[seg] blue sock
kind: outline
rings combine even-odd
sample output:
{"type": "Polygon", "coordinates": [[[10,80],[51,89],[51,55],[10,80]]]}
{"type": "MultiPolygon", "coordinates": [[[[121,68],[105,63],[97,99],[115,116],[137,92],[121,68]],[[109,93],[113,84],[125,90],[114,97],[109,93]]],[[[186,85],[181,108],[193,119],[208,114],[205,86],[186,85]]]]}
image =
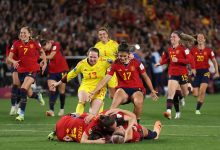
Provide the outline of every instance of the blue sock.
{"type": "Polygon", "coordinates": [[[21,100],[20,104],[21,112],[22,110],[24,114],[26,106],[27,100],[27,90],[23,88],[20,89],[21,100]]]}
{"type": "Polygon", "coordinates": [[[54,107],[56,100],[57,96],[55,91],[49,91],[49,106],[50,110],[54,111],[54,107]]]}
{"type": "Polygon", "coordinates": [[[65,94],[60,94],[60,109],[64,109],[65,101],[65,94]]]}
{"type": "Polygon", "coordinates": [[[15,105],[17,101],[18,91],[17,93],[18,89],[18,86],[17,85],[13,85],[11,91],[11,105],[14,106],[15,106],[15,105]]]}
{"type": "Polygon", "coordinates": [[[158,134],[154,131],[152,131],[148,129],[148,134],[145,138],[144,136],[144,139],[149,139],[147,140],[154,139],[157,135],[158,134]]]}

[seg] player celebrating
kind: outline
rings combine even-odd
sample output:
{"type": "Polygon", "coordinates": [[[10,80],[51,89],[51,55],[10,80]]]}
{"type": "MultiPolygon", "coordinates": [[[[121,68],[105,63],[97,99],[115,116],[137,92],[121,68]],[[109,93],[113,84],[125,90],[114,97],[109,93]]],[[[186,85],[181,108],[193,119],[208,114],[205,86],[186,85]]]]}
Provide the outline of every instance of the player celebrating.
{"type": "Polygon", "coordinates": [[[94,97],[92,96],[97,93],[102,87],[104,87],[106,83],[110,80],[115,72],[118,79],[118,84],[116,92],[113,98],[113,101],[110,108],[117,108],[120,104],[124,104],[132,102],[134,105],[134,112],[137,116],[137,120],[139,121],[141,116],[143,106],[145,91],[140,75],[141,75],[146,83],[150,89],[153,100],[155,100],[158,98],[156,94],[157,92],[154,90],[150,79],[146,73],[144,65],[142,63],[135,59],[130,59],[129,56],[130,55],[129,48],[128,44],[125,42],[123,42],[119,45],[118,50],[118,59],[111,65],[111,69],[110,70],[105,77],[90,94],[90,97],[94,97]]]}
{"type": "MultiPolygon", "coordinates": [[[[102,26],[99,30],[98,28],[98,37],[100,40],[99,42],[95,44],[95,47],[99,50],[100,54],[100,56],[107,60],[111,62],[115,61],[118,48],[118,43],[115,41],[109,38],[109,34],[107,28],[103,27],[102,26]]],[[[115,87],[116,87],[118,83],[116,75],[114,73],[114,75],[110,81],[108,83],[109,95],[111,99],[113,98],[115,91],[115,87]]]]}
{"type": "Polygon", "coordinates": [[[103,101],[105,97],[106,91],[106,87],[104,87],[91,99],[89,99],[89,92],[90,92],[95,89],[95,88],[100,80],[105,76],[107,68],[111,65],[106,61],[101,58],[99,58],[99,50],[93,47],[89,49],[87,54],[87,58],[86,58],[78,63],[76,67],[65,76],[63,77],[61,81],[57,82],[54,82],[50,88],[54,88],[59,85],[63,83],[69,82],[71,79],[75,78],[78,74],[82,73],[83,77],[82,82],[78,90],[78,97],[79,101],[76,109],[76,113],[82,114],[84,111],[85,104],[86,102],[90,102],[90,108],[89,112],[91,113],[91,116],[98,114],[98,113],[100,109],[103,104],[103,101]]]}
{"type": "MultiPolygon", "coordinates": [[[[20,96],[21,96],[20,107],[21,111],[20,109],[19,116],[15,119],[19,121],[24,121],[24,116],[27,100],[27,95],[32,95],[32,97],[37,97],[37,95],[33,96],[33,92],[32,91],[31,86],[35,81],[37,73],[38,72],[40,71],[40,67],[38,63],[37,63],[39,56],[38,51],[40,51],[43,59],[42,73],[43,73],[47,65],[46,60],[46,56],[44,52],[39,43],[31,39],[32,33],[31,29],[28,27],[22,27],[20,31],[19,38],[20,40],[17,41],[13,43],[13,45],[9,54],[8,60],[12,63],[14,68],[18,70],[19,79],[21,83],[20,96]],[[18,59],[19,60],[14,60],[12,56],[16,55],[18,59]]],[[[40,98],[41,104],[44,105],[44,102],[42,98],[40,98]]]]}
{"type": "MultiPolygon", "coordinates": [[[[48,81],[47,81],[49,89],[49,108],[50,110],[46,112],[46,115],[49,116],[54,116],[54,106],[56,101],[57,95],[56,88],[51,88],[51,85],[55,82],[56,82],[60,81],[65,74],[69,71],[69,68],[67,63],[65,59],[60,50],[60,43],[49,40],[43,40],[42,39],[41,44],[47,56],[45,57],[49,60],[48,71],[49,75],[48,76],[48,81]]],[[[60,116],[64,115],[65,96],[65,89],[66,85],[67,84],[63,83],[58,86],[58,90],[60,94],[60,110],[58,114],[58,116],[60,116]]]]}
{"type": "Polygon", "coordinates": [[[215,73],[214,78],[217,77],[219,77],[218,66],[214,53],[210,48],[206,47],[205,42],[206,40],[204,34],[201,34],[201,33],[197,35],[197,46],[192,47],[191,49],[191,53],[193,56],[195,61],[196,75],[193,82],[193,95],[197,97],[197,104],[195,114],[201,114],[200,111],[201,108],[204,102],[206,91],[210,77],[209,67],[210,67],[208,62],[209,60],[209,59],[213,62],[215,70],[215,73]]]}
{"type": "Polygon", "coordinates": [[[157,66],[169,63],[168,72],[169,76],[168,85],[167,105],[167,110],[168,111],[164,112],[164,116],[169,119],[171,119],[171,111],[172,109],[174,96],[176,92],[179,88],[179,84],[180,85],[181,91],[183,95],[183,96],[187,96],[189,94],[188,87],[188,77],[187,75],[188,73],[186,65],[187,64],[189,63],[192,64],[192,68],[194,69],[193,60],[189,50],[181,44],[180,45],[181,35],[179,32],[175,31],[173,32],[172,33],[170,39],[171,43],[171,47],[168,48],[168,52],[167,54],[164,52],[160,63],[155,65],[156,66],[157,66]]]}

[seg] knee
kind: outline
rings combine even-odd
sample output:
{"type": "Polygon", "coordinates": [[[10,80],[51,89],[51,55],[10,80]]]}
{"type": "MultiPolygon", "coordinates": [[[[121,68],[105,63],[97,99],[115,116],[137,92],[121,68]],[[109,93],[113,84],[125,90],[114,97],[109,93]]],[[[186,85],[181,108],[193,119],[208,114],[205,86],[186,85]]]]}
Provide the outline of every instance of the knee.
{"type": "Polygon", "coordinates": [[[134,105],[138,107],[142,107],[143,105],[143,101],[144,103],[143,99],[134,99],[134,105]]]}

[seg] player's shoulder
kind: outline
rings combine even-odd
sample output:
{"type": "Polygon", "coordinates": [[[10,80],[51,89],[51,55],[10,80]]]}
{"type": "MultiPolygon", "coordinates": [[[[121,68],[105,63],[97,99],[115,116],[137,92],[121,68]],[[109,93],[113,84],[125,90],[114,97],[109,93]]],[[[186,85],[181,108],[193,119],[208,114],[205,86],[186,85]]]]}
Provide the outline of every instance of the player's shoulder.
{"type": "Polygon", "coordinates": [[[118,45],[118,43],[114,40],[110,39],[109,42],[109,43],[114,45],[118,45]]]}
{"type": "Polygon", "coordinates": [[[96,43],[94,47],[97,48],[98,48],[104,44],[100,41],[96,43]]]}

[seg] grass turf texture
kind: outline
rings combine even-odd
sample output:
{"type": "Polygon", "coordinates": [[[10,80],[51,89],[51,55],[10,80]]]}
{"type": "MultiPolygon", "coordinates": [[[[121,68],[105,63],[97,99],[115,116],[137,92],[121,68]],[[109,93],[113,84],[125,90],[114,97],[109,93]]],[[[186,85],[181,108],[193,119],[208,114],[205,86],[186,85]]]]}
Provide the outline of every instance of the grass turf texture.
{"type": "MultiPolygon", "coordinates": [[[[32,99],[28,100],[27,108],[24,122],[16,122],[14,116],[9,116],[10,102],[9,100],[0,100],[0,147],[5,150],[16,149],[46,150],[51,149],[57,149],[62,150],[73,149],[86,150],[90,149],[99,150],[109,150],[113,149],[128,150],[144,149],[171,150],[194,150],[201,149],[199,150],[207,149],[212,150],[219,149],[220,145],[220,95],[207,95],[205,104],[203,106],[201,111],[202,115],[194,115],[196,103],[195,97],[187,97],[185,107],[181,108],[182,112],[181,119],[177,120],[173,119],[168,121],[162,114],[165,110],[165,98],[161,97],[156,103],[149,99],[145,99],[145,103],[143,109],[143,114],[141,120],[141,124],[149,129],[153,129],[153,125],[156,120],[161,120],[163,126],[160,139],[156,141],[147,141],[145,140],[141,142],[133,144],[122,144],[118,145],[108,144],[102,145],[90,144],[67,143],[55,141],[48,141],[47,136],[53,129],[54,125],[59,118],[58,116],[54,117],[46,117],[45,112],[48,108],[48,98],[45,98],[47,105],[43,107],[36,101],[32,99]]],[[[77,102],[77,97],[67,97],[65,109],[65,113],[74,112],[77,102]]],[[[133,104],[129,104],[119,107],[125,109],[132,110],[133,104]]],[[[106,99],[105,104],[105,108],[110,107],[111,100],[106,99]]],[[[56,116],[59,109],[59,103],[57,103],[55,109],[56,116]]],[[[172,111],[173,118],[175,114],[174,111],[172,111]]]]}

